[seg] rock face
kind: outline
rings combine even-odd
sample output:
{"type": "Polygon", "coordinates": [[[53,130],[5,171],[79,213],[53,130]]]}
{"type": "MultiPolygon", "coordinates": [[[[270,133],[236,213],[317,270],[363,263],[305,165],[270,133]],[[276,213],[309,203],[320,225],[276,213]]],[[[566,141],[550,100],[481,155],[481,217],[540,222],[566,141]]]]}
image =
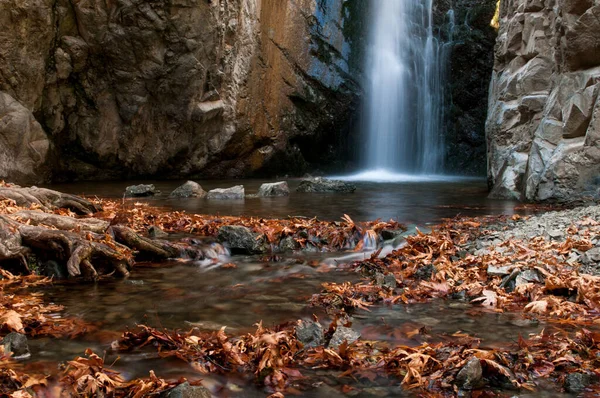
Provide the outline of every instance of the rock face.
{"type": "Polygon", "coordinates": [[[488,175],[493,197],[506,197],[531,200],[545,200],[550,199],[567,200],[578,194],[595,191],[600,182],[597,177],[600,171],[600,102],[598,96],[600,89],[600,3],[587,0],[511,0],[501,2],[500,28],[495,55],[495,65],[491,85],[487,127],[488,175]]]}
{"type": "Polygon", "coordinates": [[[96,179],[157,176],[162,177],[202,176],[207,177],[237,177],[260,173],[303,172],[311,163],[336,158],[333,142],[341,149],[358,104],[360,56],[363,45],[363,1],[198,0],[126,0],[105,2],[93,0],[0,0],[0,135],[0,177],[19,182],[78,179],[96,179]]]}

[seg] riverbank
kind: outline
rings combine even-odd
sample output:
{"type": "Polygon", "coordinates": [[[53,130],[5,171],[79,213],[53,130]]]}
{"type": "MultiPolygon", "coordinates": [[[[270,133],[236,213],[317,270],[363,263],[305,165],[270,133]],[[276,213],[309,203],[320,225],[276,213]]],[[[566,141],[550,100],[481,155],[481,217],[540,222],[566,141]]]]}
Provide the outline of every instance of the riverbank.
{"type": "MultiPolygon", "coordinates": [[[[183,324],[175,329],[143,325],[123,333],[101,352],[73,360],[60,370],[40,372],[34,362],[23,363],[4,352],[1,363],[1,393],[16,396],[108,394],[127,396],[166,393],[181,381],[160,379],[160,364],[147,379],[128,379],[103,363],[103,356],[151,355],[157,351],[159,361],[177,360],[190,364],[194,384],[215,373],[227,380],[245,380],[257,386],[264,396],[342,394],[353,396],[396,395],[403,389],[431,396],[453,396],[492,391],[502,395],[514,395],[513,389],[578,392],[598,392],[597,371],[600,352],[600,281],[595,253],[599,237],[599,208],[595,206],[547,213],[532,217],[510,216],[451,219],[428,232],[405,236],[405,243],[381,259],[376,251],[366,260],[310,265],[328,274],[345,270],[309,299],[314,313],[321,313],[320,318],[291,319],[281,325],[258,325],[254,332],[242,333],[219,327],[212,331],[183,324]],[[524,331],[534,324],[542,329],[513,341],[498,341],[492,345],[476,334],[466,334],[460,330],[439,334],[419,318],[391,330],[384,319],[402,309],[443,300],[477,318],[490,313],[514,315],[524,331]],[[394,340],[375,338],[356,328],[364,313],[381,311],[387,314],[371,326],[394,335],[394,340]]],[[[150,227],[170,234],[169,245],[196,246],[207,237],[218,238],[221,227],[246,227],[256,242],[264,238],[268,251],[258,255],[265,264],[285,264],[286,250],[319,252],[349,250],[357,252],[368,249],[364,242],[382,242],[378,236],[400,230],[399,224],[375,222],[355,223],[348,217],[339,223],[300,218],[277,220],[237,217],[210,217],[160,210],[143,203],[96,200],[92,205],[104,207],[93,215],[110,226],[124,226],[151,243],[150,227]],[[280,247],[283,240],[292,246],[280,247]],[[189,241],[195,235],[200,241],[189,241]]],[[[67,313],[44,298],[33,286],[60,282],[33,276],[15,276],[4,270],[2,276],[2,336],[13,330],[29,337],[91,335],[97,327],[67,313]]],[[[45,213],[77,220],[64,233],[94,234],[81,229],[82,221],[91,218],[59,209],[45,209],[45,213]]],[[[26,210],[4,200],[2,208],[3,219],[20,212],[22,225],[34,223],[21,217],[26,210]]],[[[221,262],[216,255],[209,260],[225,271],[243,265],[236,256],[221,262]]],[[[140,248],[130,247],[131,270],[141,265],[140,248]]],[[[212,395],[231,394],[225,385],[206,384],[212,395]]],[[[105,234],[103,243],[109,245],[113,237],[105,234]]],[[[193,263],[199,259],[188,257],[180,260],[193,263]]],[[[98,273],[101,280],[115,275],[98,273]]]]}

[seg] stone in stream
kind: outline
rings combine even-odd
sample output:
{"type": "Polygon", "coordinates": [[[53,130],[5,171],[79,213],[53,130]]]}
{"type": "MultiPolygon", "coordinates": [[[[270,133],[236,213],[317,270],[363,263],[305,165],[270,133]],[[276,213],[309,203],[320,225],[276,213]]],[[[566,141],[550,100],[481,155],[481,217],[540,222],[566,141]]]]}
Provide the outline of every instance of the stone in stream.
{"type": "Polygon", "coordinates": [[[470,390],[475,389],[482,386],[483,382],[483,373],[480,360],[477,358],[471,358],[467,363],[458,373],[455,380],[455,384],[461,389],[466,390],[470,390]]]}
{"type": "Polygon", "coordinates": [[[222,188],[214,189],[209,191],[206,197],[207,199],[216,200],[227,200],[244,199],[245,195],[244,185],[239,185],[229,188],[222,188]]]}
{"type": "Polygon", "coordinates": [[[381,235],[382,239],[387,240],[392,240],[401,235],[405,232],[401,229],[394,230],[390,229],[384,229],[381,231],[381,235]]]}
{"type": "Polygon", "coordinates": [[[592,378],[589,374],[576,372],[570,374],[566,376],[564,383],[564,387],[567,392],[577,394],[583,392],[588,385],[592,383],[592,378]]]}
{"type": "Polygon", "coordinates": [[[219,228],[217,239],[221,242],[234,254],[253,254],[264,253],[267,249],[263,239],[259,238],[259,235],[254,233],[246,227],[242,226],[223,226],[219,228]]]}
{"type": "Polygon", "coordinates": [[[153,184],[141,184],[139,185],[133,185],[127,187],[125,193],[125,197],[144,197],[153,196],[158,192],[153,184]]]}
{"type": "Polygon", "coordinates": [[[297,192],[318,193],[352,193],[356,190],[356,186],[350,183],[338,180],[332,180],[321,177],[315,177],[317,178],[306,179],[302,181],[296,190],[297,192]]]}
{"type": "Polygon", "coordinates": [[[212,398],[212,395],[209,390],[204,387],[200,386],[193,386],[188,383],[189,382],[185,382],[169,390],[165,391],[160,394],[160,398],[212,398]]]}
{"type": "Polygon", "coordinates": [[[350,344],[354,342],[360,338],[361,334],[353,329],[341,326],[339,326],[334,333],[328,345],[328,348],[337,348],[346,341],[350,344]]]}
{"type": "Polygon", "coordinates": [[[4,346],[4,352],[6,353],[13,352],[13,358],[16,358],[30,356],[30,352],[26,336],[24,334],[13,332],[11,332],[3,338],[2,343],[4,346]]]}
{"type": "Polygon", "coordinates": [[[318,322],[301,320],[296,328],[296,335],[299,341],[306,347],[315,347],[320,346],[324,344],[324,333],[322,325],[318,322]]]}
{"type": "Polygon", "coordinates": [[[301,247],[293,236],[288,236],[283,238],[282,238],[279,243],[279,251],[282,252],[286,252],[298,250],[301,247]]]}
{"type": "Polygon", "coordinates": [[[257,197],[278,197],[289,196],[290,191],[287,182],[283,181],[284,182],[268,183],[262,184],[258,191],[257,197]]]}
{"type": "Polygon", "coordinates": [[[187,181],[187,182],[180,186],[175,189],[169,196],[171,198],[182,198],[199,197],[201,198],[206,196],[207,194],[199,184],[195,182],[191,181],[187,181]]]}

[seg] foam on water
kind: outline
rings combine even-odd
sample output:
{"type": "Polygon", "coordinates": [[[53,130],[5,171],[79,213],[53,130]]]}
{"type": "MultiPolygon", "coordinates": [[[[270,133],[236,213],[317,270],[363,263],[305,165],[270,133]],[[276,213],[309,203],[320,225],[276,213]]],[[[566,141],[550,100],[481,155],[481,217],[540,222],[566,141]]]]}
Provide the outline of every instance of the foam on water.
{"type": "Polygon", "coordinates": [[[374,169],[360,172],[352,175],[330,177],[332,178],[345,181],[368,182],[398,183],[403,182],[443,182],[464,181],[481,179],[477,177],[453,176],[437,174],[413,174],[399,173],[384,169],[374,169]]]}

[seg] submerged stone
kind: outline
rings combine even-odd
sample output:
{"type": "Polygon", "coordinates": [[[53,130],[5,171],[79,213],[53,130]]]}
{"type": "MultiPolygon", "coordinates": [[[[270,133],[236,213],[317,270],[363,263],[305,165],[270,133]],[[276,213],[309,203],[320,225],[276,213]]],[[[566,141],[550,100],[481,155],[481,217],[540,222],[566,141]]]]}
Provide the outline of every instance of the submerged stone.
{"type": "Polygon", "coordinates": [[[356,190],[356,186],[350,183],[338,180],[332,180],[321,177],[315,177],[317,178],[306,179],[302,181],[296,190],[297,192],[316,193],[352,193],[356,190]]]}

